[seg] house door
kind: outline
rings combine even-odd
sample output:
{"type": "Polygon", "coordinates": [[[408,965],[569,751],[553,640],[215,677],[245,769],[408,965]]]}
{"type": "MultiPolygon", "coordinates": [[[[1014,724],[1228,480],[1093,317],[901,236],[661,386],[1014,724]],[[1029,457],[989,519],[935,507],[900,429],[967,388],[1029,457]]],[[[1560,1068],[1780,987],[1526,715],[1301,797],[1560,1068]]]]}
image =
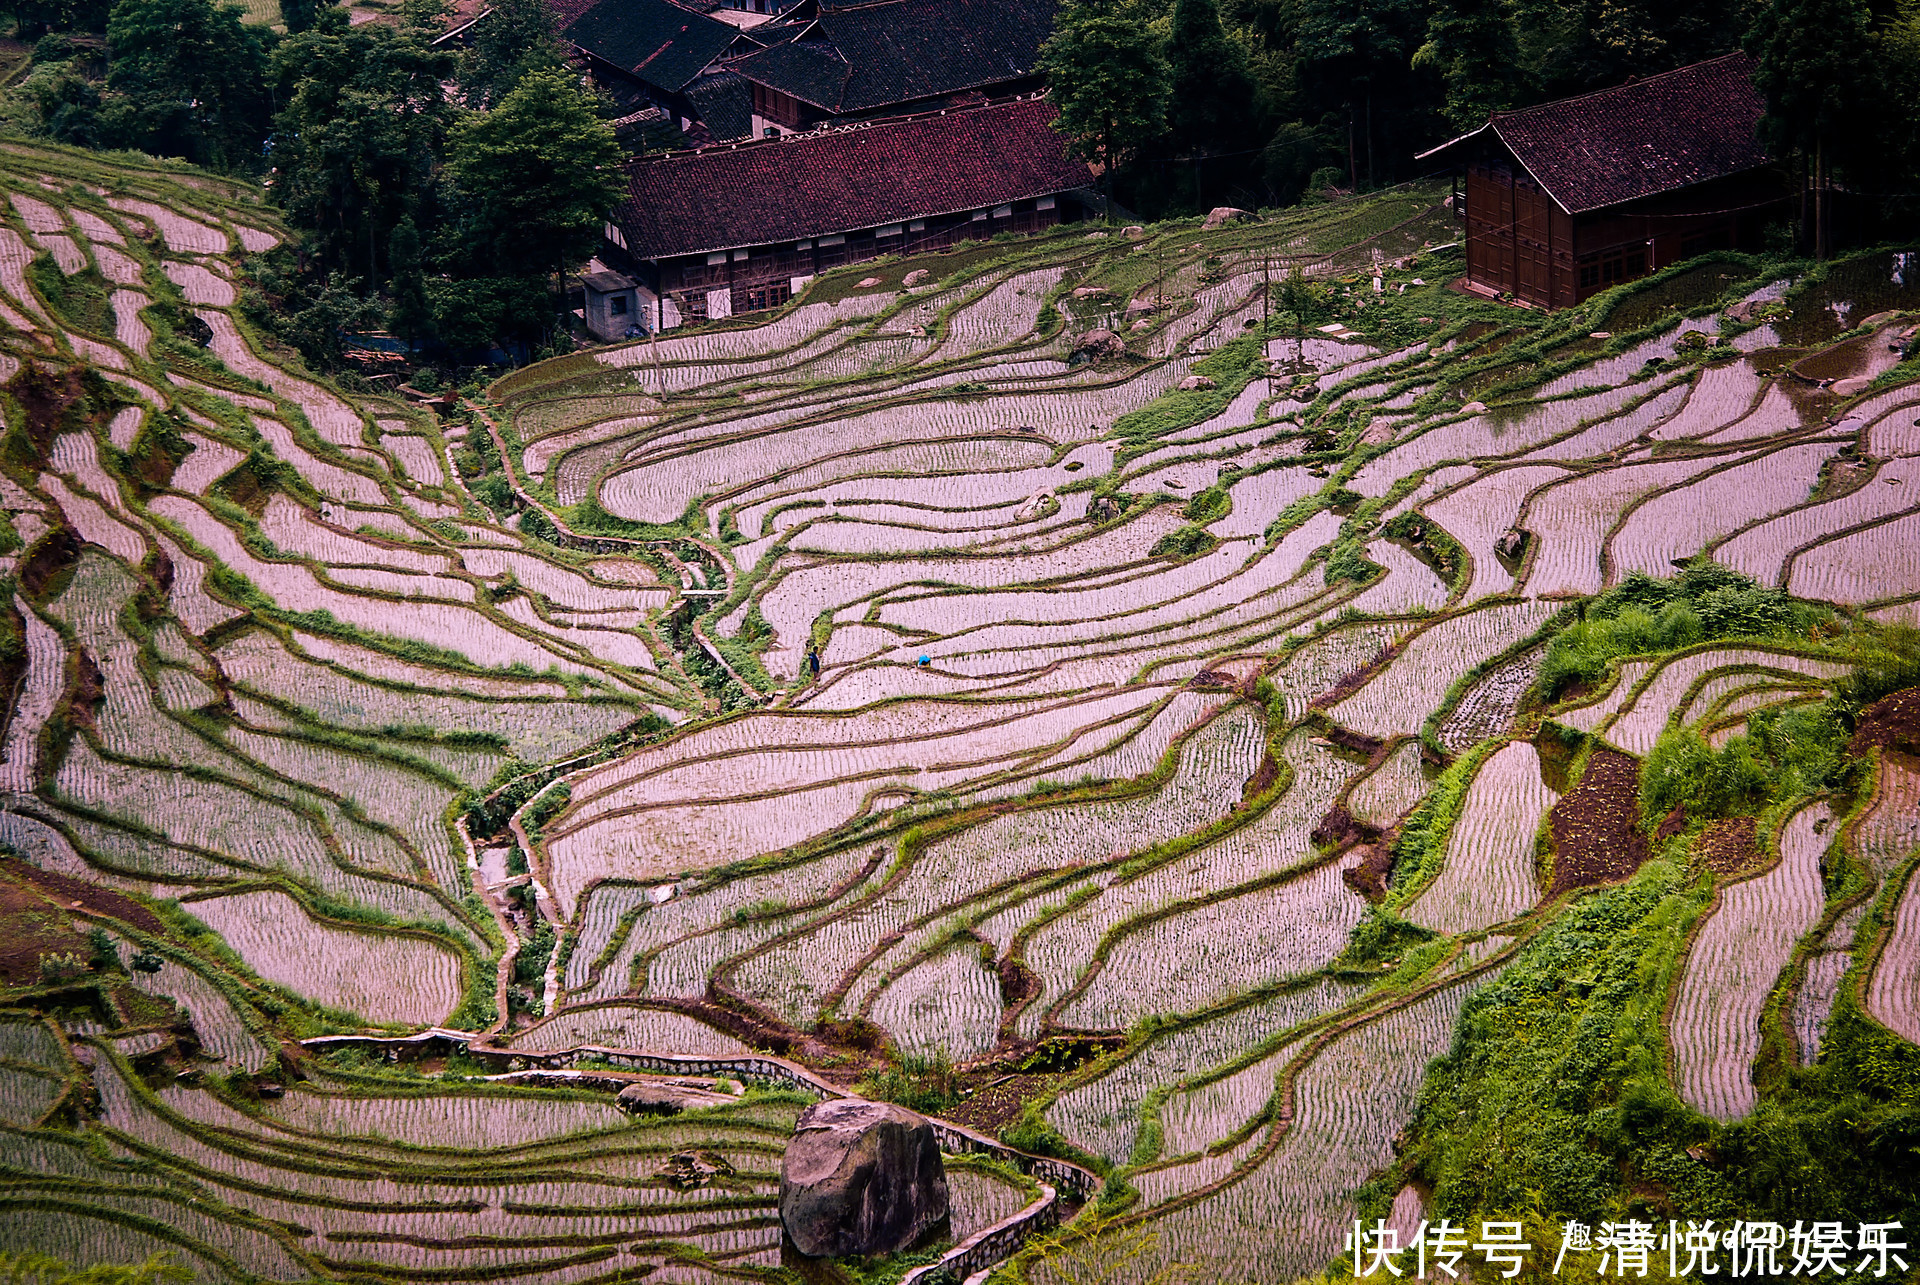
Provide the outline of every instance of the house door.
{"type": "Polygon", "coordinates": [[[1474,164],[1468,168],[1466,196],[1469,280],[1493,290],[1502,292],[1515,290],[1513,219],[1513,175],[1505,165],[1474,164]]]}
{"type": "Polygon", "coordinates": [[[1511,288],[1518,297],[1532,303],[1550,307],[1556,302],[1552,293],[1552,208],[1550,199],[1528,173],[1515,175],[1512,191],[1515,285],[1511,288]]]}

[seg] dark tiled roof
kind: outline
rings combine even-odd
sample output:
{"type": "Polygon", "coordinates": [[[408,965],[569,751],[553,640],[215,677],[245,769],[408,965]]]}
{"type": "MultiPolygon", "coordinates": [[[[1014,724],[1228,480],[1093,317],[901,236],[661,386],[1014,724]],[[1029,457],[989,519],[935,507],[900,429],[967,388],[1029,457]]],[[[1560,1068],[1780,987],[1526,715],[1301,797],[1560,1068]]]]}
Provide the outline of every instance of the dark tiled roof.
{"type": "Polygon", "coordinates": [[[831,43],[814,34],[730,61],[729,66],[738,74],[830,112],[838,113],[852,69],[831,43]]]}
{"type": "Polygon", "coordinates": [[[1757,137],[1766,102],[1750,80],[1756,64],[1747,54],[1736,53],[1607,90],[1493,116],[1484,128],[1423,155],[1436,156],[1490,130],[1567,213],[1582,213],[1732,175],[1770,164],[1770,158],[1757,137]]]}
{"type": "Polygon", "coordinates": [[[631,252],[643,260],[797,240],[998,205],[1091,185],[1087,166],[1066,156],[1062,137],[1050,127],[1056,109],[1043,99],[1031,99],[630,162],[628,195],[614,214],[631,252]]]}
{"type": "Polygon", "coordinates": [[[579,18],[593,6],[596,0],[549,0],[549,5],[556,17],[556,27],[563,28],[579,18]]]}
{"type": "Polygon", "coordinates": [[[724,52],[739,32],[735,27],[666,0],[600,0],[563,30],[562,37],[594,56],[662,90],[677,93],[724,52]]]}
{"type": "Polygon", "coordinates": [[[685,92],[701,122],[705,124],[714,139],[722,142],[751,137],[752,131],[753,104],[751,84],[731,71],[720,71],[700,76],[687,86],[685,92]]]}
{"type": "MultiPolygon", "coordinates": [[[[1038,48],[1051,30],[1057,0],[881,0],[875,3],[843,8],[824,7],[812,24],[780,24],[806,32],[801,38],[735,60],[733,65],[745,76],[836,114],[856,113],[1017,80],[1032,74],[1038,48]]],[[[761,27],[755,36],[771,41],[777,33],[761,27]]]]}

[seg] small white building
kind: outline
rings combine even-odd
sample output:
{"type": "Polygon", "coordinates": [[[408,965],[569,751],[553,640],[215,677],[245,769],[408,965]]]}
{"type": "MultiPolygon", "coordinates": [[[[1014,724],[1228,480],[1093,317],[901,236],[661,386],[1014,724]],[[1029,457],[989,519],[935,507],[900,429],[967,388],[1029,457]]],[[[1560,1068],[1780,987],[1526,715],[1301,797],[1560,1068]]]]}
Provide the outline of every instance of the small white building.
{"type": "Polygon", "coordinates": [[[582,276],[585,326],[591,335],[602,342],[614,342],[627,337],[630,328],[648,329],[650,318],[641,306],[640,289],[634,280],[601,264],[596,260],[582,276]]]}

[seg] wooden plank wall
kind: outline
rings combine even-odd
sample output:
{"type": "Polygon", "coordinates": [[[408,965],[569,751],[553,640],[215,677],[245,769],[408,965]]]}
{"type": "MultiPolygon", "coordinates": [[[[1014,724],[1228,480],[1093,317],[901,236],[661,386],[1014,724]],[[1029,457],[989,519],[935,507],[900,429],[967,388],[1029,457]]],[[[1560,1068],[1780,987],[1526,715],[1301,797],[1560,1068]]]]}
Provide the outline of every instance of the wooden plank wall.
{"type": "Polygon", "coordinates": [[[1574,220],[1560,209],[1523,168],[1497,163],[1476,163],[1468,167],[1466,195],[1468,278],[1495,291],[1508,292],[1523,300],[1544,307],[1565,306],[1576,301],[1574,220]]]}

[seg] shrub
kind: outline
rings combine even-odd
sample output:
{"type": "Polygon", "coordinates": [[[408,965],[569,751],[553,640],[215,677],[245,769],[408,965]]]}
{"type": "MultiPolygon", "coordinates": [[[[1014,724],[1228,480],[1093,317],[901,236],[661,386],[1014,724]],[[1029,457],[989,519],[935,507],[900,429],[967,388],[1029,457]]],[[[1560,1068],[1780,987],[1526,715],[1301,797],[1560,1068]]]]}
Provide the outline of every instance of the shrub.
{"type": "Polygon", "coordinates": [[[1595,683],[1605,677],[1609,661],[1622,656],[1671,650],[1722,637],[1785,637],[1802,635],[1812,626],[1832,618],[1832,612],[1761,584],[1703,558],[1694,560],[1676,577],[1661,580],[1637,572],[1587,605],[1582,619],[1567,627],[1549,645],[1540,670],[1540,687],[1548,698],[1556,697],[1577,683],[1595,683]]]}
{"type": "Polygon", "coordinates": [[[1212,551],[1219,543],[1218,539],[1197,525],[1188,525],[1162,536],[1151,549],[1150,556],[1189,559],[1212,551]]]}
{"type": "Polygon", "coordinates": [[[1219,520],[1231,512],[1232,502],[1225,488],[1219,485],[1215,485],[1199,492],[1193,496],[1183,510],[1183,515],[1188,521],[1203,526],[1219,520]]]}
{"type": "Polygon", "coordinates": [[[1346,581],[1364,585],[1384,573],[1383,568],[1367,559],[1364,546],[1359,539],[1343,537],[1332,545],[1328,553],[1324,570],[1324,582],[1330,586],[1346,581]]]}
{"type": "Polygon", "coordinates": [[[1733,737],[1716,753],[1694,727],[1676,727],[1664,732],[1647,756],[1642,772],[1639,797],[1643,822],[1650,827],[1683,804],[1691,821],[1759,812],[1768,804],[1842,786],[1849,769],[1845,755],[1846,727],[1839,703],[1830,700],[1757,712],[1748,718],[1748,734],[1733,737]]]}
{"type": "Polygon", "coordinates": [[[947,1053],[943,1048],[932,1058],[908,1055],[887,1063],[861,1080],[856,1087],[857,1092],[868,1099],[890,1101],[924,1114],[941,1114],[959,1101],[959,1082],[947,1053]]]}

